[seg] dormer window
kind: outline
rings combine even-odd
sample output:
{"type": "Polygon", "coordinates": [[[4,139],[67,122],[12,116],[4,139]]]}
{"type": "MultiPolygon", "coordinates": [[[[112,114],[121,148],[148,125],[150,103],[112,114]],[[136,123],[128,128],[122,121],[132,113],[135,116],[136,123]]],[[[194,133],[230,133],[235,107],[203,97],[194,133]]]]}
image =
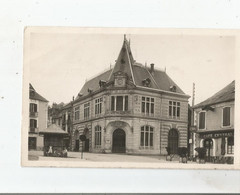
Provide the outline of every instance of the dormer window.
{"type": "Polygon", "coordinates": [[[146,80],[145,78],[142,82],[143,86],[148,87],[150,87],[151,80],[148,78],[146,80]]]}
{"type": "Polygon", "coordinates": [[[90,88],[88,88],[88,93],[92,93],[93,90],[90,88]]]}
{"type": "Polygon", "coordinates": [[[170,86],[170,91],[175,92],[176,92],[176,86],[172,85],[174,86],[170,86]]]}
{"type": "Polygon", "coordinates": [[[106,81],[102,80],[100,80],[99,83],[100,88],[105,86],[106,85],[106,81]]]}

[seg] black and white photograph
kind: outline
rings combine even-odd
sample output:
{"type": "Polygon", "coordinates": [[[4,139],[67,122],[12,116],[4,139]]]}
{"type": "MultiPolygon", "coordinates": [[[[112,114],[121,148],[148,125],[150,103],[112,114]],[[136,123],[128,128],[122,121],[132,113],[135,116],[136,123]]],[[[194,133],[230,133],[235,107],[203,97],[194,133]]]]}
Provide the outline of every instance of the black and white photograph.
{"type": "Polygon", "coordinates": [[[123,168],[172,168],[235,169],[234,162],[235,154],[240,152],[234,147],[235,139],[234,119],[235,107],[235,76],[236,54],[236,34],[231,31],[184,30],[144,29],[85,28],[55,27],[26,27],[24,35],[24,65],[22,147],[22,166],[86,167],[123,168]]]}

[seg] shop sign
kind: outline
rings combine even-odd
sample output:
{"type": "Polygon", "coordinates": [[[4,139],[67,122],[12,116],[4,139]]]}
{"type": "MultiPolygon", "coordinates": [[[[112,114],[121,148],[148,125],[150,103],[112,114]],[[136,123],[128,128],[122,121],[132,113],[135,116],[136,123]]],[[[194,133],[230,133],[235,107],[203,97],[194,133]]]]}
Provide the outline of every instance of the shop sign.
{"type": "Polygon", "coordinates": [[[234,135],[234,133],[232,132],[217,132],[215,133],[210,133],[200,134],[200,138],[204,138],[202,139],[209,138],[217,138],[226,137],[230,137],[234,135]]]}

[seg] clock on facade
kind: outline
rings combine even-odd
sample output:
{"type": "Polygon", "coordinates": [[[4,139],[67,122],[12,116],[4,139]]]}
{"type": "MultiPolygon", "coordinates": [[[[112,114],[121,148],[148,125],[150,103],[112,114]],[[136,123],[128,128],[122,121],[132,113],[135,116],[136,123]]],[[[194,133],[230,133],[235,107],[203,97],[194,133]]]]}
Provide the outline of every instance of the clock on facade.
{"type": "Polygon", "coordinates": [[[121,78],[117,79],[117,83],[118,85],[122,85],[123,84],[123,80],[124,79],[121,78]]]}

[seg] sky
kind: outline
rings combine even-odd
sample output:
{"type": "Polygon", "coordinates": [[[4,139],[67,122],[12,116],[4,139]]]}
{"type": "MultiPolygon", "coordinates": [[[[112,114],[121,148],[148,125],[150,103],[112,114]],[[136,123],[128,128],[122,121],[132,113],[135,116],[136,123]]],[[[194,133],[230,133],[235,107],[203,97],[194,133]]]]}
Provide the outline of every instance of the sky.
{"type": "MultiPolygon", "coordinates": [[[[72,97],[77,95],[86,81],[91,78],[108,69],[114,65],[123,43],[123,34],[99,34],[73,33],[59,30],[52,32],[33,32],[30,36],[30,51],[27,55],[30,60],[30,82],[36,90],[39,93],[48,100],[50,105],[54,102],[58,103],[62,102],[67,103],[72,100],[72,97]]],[[[234,67],[235,65],[235,38],[232,36],[203,35],[171,34],[127,34],[127,39],[130,39],[130,44],[134,59],[140,63],[149,65],[154,62],[156,68],[164,70],[166,68],[167,73],[186,94],[192,96],[192,87],[195,82],[195,104],[199,103],[223,88],[235,79],[234,67]]],[[[189,102],[191,106],[192,101],[190,97],[189,102]]]]}

